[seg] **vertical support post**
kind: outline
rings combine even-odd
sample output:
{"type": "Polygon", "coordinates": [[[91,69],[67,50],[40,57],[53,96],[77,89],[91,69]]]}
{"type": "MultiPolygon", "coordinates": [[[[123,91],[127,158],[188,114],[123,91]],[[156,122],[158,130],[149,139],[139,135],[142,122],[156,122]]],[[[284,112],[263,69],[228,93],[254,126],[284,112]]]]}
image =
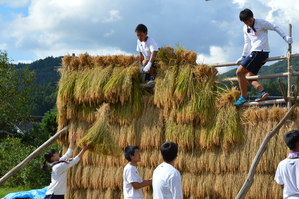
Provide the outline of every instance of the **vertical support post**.
{"type": "MultiPolygon", "coordinates": [[[[293,69],[291,60],[292,48],[292,44],[289,44],[288,47],[287,59],[288,67],[288,85],[287,96],[289,100],[288,101],[287,106],[289,110],[292,105],[292,101],[290,99],[291,95],[292,77],[293,69]]],[[[292,37],[292,26],[293,25],[289,24],[289,36],[292,37]]]]}

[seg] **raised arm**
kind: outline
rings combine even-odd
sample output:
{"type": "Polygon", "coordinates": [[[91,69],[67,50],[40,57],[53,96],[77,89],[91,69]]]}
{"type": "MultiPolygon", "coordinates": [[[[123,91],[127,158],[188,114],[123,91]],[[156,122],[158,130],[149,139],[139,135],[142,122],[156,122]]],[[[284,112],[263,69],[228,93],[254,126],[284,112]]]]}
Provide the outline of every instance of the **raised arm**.
{"type": "Polygon", "coordinates": [[[64,160],[69,159],[72,155],[73,150],[74,150],[77,137],[77,134],[75,133],[71,136],[70,140],[70,144],[69,147],[67,151],[60,159],[60,160],[64,160]]]}
{"type": "Polygon", "coordinates": [[[58,174],[62,173],[79,162],[82,158],[84,154],[88,148],[88,147],[85,146],[79,153],[79,154],[68,163],[62,163],[58,164],[55,168],[55,171],[54,169],[52,170],[58,174]]]}

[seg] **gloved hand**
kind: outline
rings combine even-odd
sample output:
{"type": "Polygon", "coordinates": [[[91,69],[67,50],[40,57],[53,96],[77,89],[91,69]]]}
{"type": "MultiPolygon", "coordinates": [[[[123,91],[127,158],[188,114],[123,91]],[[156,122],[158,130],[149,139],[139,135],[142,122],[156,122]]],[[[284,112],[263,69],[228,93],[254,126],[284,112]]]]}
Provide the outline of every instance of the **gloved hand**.
{"type": "Polygon", "coordinates": [[[292,44],[293,42],[293,41],[292,37],[286,36],[283,37],[283,39],[287,42],[285,43],[292,44]]]}
{"type": "Polygon", "coordinates": [[[143,70],[145,73],[149,72],[150,69],[152,65],[152,63],[150,60],[145,67],[144,66],[143,70]]]}
{"type": "Polygon", "coordinates": [[[238,64],[240,64],[245,58],[245,56],[243,56],[239,58],[236,62],[238,64]]]}
{"type": "Polygon", "coordinates": [[[144,70],[144,66],[140,66],[139,71],[140,73],[144,73],[143,68],[144,70]]]}

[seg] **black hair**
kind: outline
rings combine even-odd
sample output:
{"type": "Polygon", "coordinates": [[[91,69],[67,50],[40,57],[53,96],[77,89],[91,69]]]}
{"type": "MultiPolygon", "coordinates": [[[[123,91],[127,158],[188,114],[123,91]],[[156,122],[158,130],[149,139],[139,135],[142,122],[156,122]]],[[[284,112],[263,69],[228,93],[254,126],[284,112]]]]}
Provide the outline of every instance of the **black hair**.
{"type": "Polygon", "coordinates": [[[147,33],[148,31],[147,27],[143,24],[138,24],[136,28],[135,27],[135,32],[140,32],[147,33]]]}
{"type": "Polygon", "coordinates": [[[40,168],[43,170],[45,170],[50,167],[49,164],[50,163],[52,163],[51,158],[56,152],[55,149],[51,149],[44,154],[44,159],[45,159],[41,165],[40,168]]]}
{"type": "Polygon", "coordinates": [[[161,153],[164,161],[170,163],[168,162],[172,162],[177,156],[178,150],[178,145],[173,142],[166,142],[162,144],[160,148],[161,153]]]}
{"type": "Polygon", "coordinates": [[[244,22],[251,18],[253,18],[253,12],[249,9],[245,8],[247,9],[242,10],[239,15],[240,21],[243,21],[244,22]]]}
{"type": "Polygon", "coordinates": [[[133,146],[127,146],[124,150],[124,155],[126,159],[126,160],[131,161],[131,157],[129,156],[133,156],[135,154],[135,150],[138,149],[139,149],[139,147],[135,145],[131,145],[133,146]]]}
{"type": "Polygon", "coordinates": [[[287,132],[284,136],[284,140],[289,149],[294,150],[296,147],[296,145],[299,141],[299,130],[294,130],[287,132]]]}

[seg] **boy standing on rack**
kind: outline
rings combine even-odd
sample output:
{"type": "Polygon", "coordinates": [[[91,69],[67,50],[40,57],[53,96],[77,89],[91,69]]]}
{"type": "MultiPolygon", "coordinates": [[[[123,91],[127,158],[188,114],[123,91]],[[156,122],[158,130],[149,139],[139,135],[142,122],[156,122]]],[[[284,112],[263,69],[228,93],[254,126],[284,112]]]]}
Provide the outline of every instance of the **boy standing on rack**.
{"type": "Polygon", "coordinates": [[[268,30],[276,31],[288,44],[292,44],[292,38],[288,36],[277,26],[265,20],[261,19],[255,19],[251,10],[245,9],[240,12],[239,18],[245,24],[243,28],[244,38],[244,46],[242,56],[241,58],[237,60],[237,63],[240,64],[236,72],[241,93],[241,95],[238,100],[234,104],[235,106],[239,106],[243,104],[249,100],[247,93],[247,85],[249,81],[255,89],[259,91],[259,97],[254,100],[258,102],[265,100],[269,95],[265,90],[261,84],[256,80],[247,80],[245,76],[255,76],[263,65],[264,65],[268,57],[270,52],[268,39],[268,30]],[[249,51],[251,53],[248,55],[249,51]]]}

